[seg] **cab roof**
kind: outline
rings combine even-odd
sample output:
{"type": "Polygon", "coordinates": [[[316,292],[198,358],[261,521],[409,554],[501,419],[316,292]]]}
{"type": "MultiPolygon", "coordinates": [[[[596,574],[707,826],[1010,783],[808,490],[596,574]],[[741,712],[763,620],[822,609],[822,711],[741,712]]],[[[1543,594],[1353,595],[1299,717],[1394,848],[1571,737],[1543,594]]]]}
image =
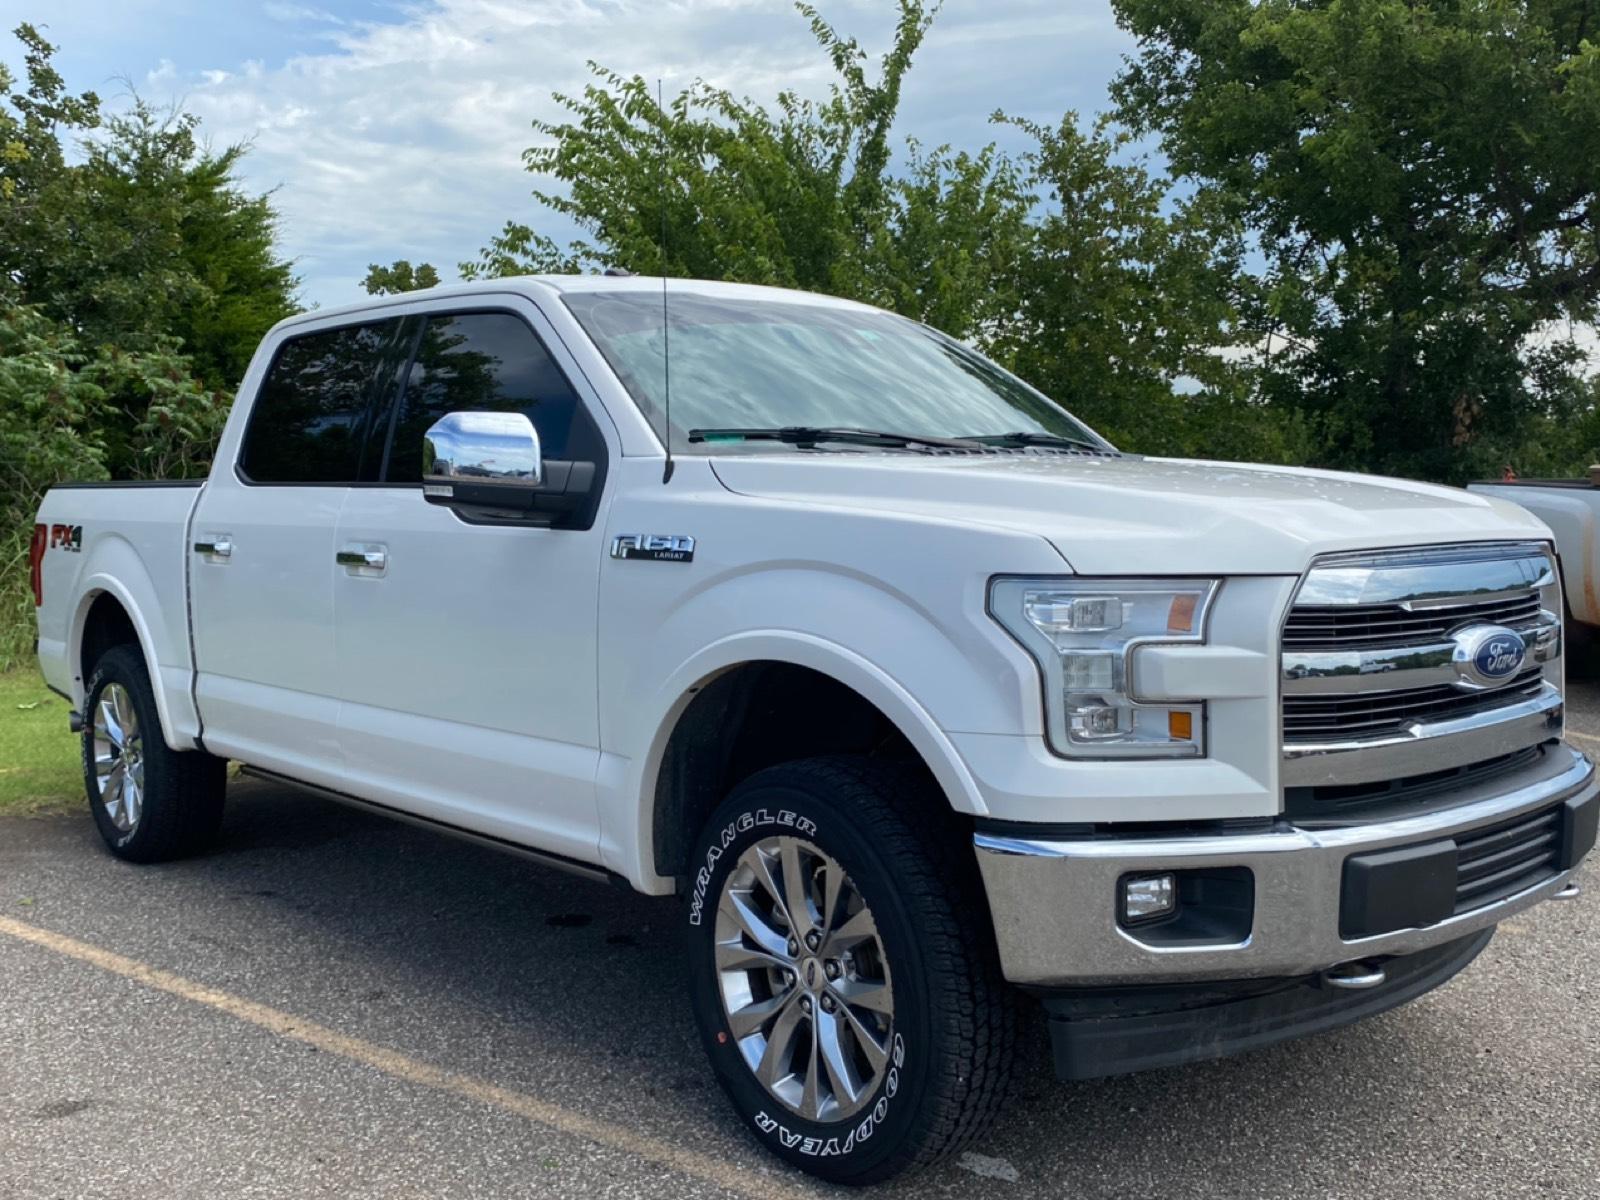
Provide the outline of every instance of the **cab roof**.
{"type": "MultiPolygon", "coordinates": [[[[579,275],[524,275],[474,281],[376,297],[344,305],[308,311],[282,320],[274,330],[335,318],[360,316],[426,300],[453,299],[471,300],[482,295],[518,293],[534,297],[577,293],[662,294],[662,276],[579,275]]],[[[667,282],[669,294],[689,294],[730,300],[777,301],[871,311],[877,311],[859,302],[795,289],[705,280],[670,278],[667,282]]]]}

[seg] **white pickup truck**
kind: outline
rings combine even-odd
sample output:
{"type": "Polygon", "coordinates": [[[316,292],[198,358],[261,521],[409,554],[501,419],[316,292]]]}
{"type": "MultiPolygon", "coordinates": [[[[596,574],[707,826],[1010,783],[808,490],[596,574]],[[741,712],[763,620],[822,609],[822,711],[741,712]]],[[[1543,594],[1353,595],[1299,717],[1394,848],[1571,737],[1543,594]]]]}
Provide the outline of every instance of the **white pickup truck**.
{"type": "Polygon", "coordinates": [[[1513,479],[1469,484],[1469,490],[1515,502],[1535,515],[1552,529],[1559,567],[1564,581],[1568,634],[1574,643],[1580,643],[1590,668],[1600,663],[1600,576],[1600,465],[1595,465],[1580,479],[1513,479]]]}
{"type": "Polygon", "coordinates": [[[140,863],[198,850],[220,830],[226,764],[682,902],[688,990],[714,1073],[754,1137],[795,1165],[831,1180],[870,1183],[972,1143],[1000,1107],[1023,1019],[1043,1009],[1059,1075],[1075,1079],[1204,1059],[1335,1026],[1418,997],[1470,963],[1502,920],[1550,897],[1571,896],[1600,811],[1592,764],[1564,743],[1560,581],[1547,527],[1513,505],[1455,490],[1343,474],[1125,456],[1039,393],[940,333],[859,304],[771,289],[629,278],[526,278],[384,298],[279,324],[256,353],[205,484],[61,486],[39,511],[33,560],[42,671],[74,703],[92,817],[113,853],[140,863]]]}

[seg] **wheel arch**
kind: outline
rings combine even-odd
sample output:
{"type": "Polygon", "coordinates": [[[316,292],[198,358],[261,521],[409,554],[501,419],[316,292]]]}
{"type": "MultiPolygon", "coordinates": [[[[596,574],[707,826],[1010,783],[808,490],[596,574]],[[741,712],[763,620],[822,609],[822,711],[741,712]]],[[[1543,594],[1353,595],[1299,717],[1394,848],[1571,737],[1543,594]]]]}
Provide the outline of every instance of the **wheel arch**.
{"type": "Polygon", "coordinates": [[[74,701],[81,707],[86,703],[88,681],[100,656],[113,645],[130,644],[139,650],[149,674],[165,742],[175,749],[192,748],[194,739],[178,735],[150,625],[130,589],[118,578],[98,572],[88,579],[77,603],[71,627],[68,655],[74,674],[74,701]]]}
{"type": "Polygon", "coordinates": [[[847,649],[811,636],[783,633],[739,637],[709,649],[686,664],[666,691],[673,698],[657,728],[638,782],[637,865],[632,873],[650,892],[665,892],[686,872],[690,845],[708,816],[735,783],[768,765],[821,754],[872,753],[915,759],[926,771],[954,811],[979,816],[987,811],[975,782],[950,741],[916,700],[883,669],[847,649]]]}

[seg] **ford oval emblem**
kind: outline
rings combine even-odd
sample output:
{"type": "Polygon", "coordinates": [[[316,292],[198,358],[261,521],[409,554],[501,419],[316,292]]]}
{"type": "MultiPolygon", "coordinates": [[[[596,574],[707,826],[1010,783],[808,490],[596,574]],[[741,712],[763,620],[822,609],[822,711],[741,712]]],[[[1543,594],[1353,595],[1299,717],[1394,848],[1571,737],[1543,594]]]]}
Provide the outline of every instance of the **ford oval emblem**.
{"type": "Polygon", "coordinates": [[[1456,632],[1453,636],[1456,648],[1452,656],[1462,683],[1469,687],[1493,687],[1510,679],[1518,673],[1526,661],[1527,649],[1523,636],[1513,630],[1498,626],[1473,626],[1456,632]]]}

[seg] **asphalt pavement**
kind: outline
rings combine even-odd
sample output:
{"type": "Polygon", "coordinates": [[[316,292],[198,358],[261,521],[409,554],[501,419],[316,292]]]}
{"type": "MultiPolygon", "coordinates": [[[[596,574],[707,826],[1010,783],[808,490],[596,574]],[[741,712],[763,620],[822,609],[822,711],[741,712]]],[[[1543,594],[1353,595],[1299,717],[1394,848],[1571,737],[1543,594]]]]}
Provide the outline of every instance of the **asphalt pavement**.
{"type": "MultiPolygon", "coordinates": [[[[835,1194],[770,1161],[741,1133],[708,1072],[682,995],[678,909],[260,782],[236,781],[221,846],[209,857],[151,869],[122,865],[103,852],[86,814],[0,820],[0,1196],[10,1200],[265,1197],[778,1197],[835,1194]]],[[[1505,924],[1482,958],[1452,983],[1409,1006],[1348,1029],[1226,1061],[1073,1086],[1054,1081],[1038,1042],[1010,1111],[975,1154],[880,1194],[982,1198],[1398,1197],[1600,1197],[1600,874],[1576,902],[1544,905],[1505,924]]],[[[1580,749],[1600,754],[1600,685],[1573,685],[1569,721],[1580,749]]]]}

